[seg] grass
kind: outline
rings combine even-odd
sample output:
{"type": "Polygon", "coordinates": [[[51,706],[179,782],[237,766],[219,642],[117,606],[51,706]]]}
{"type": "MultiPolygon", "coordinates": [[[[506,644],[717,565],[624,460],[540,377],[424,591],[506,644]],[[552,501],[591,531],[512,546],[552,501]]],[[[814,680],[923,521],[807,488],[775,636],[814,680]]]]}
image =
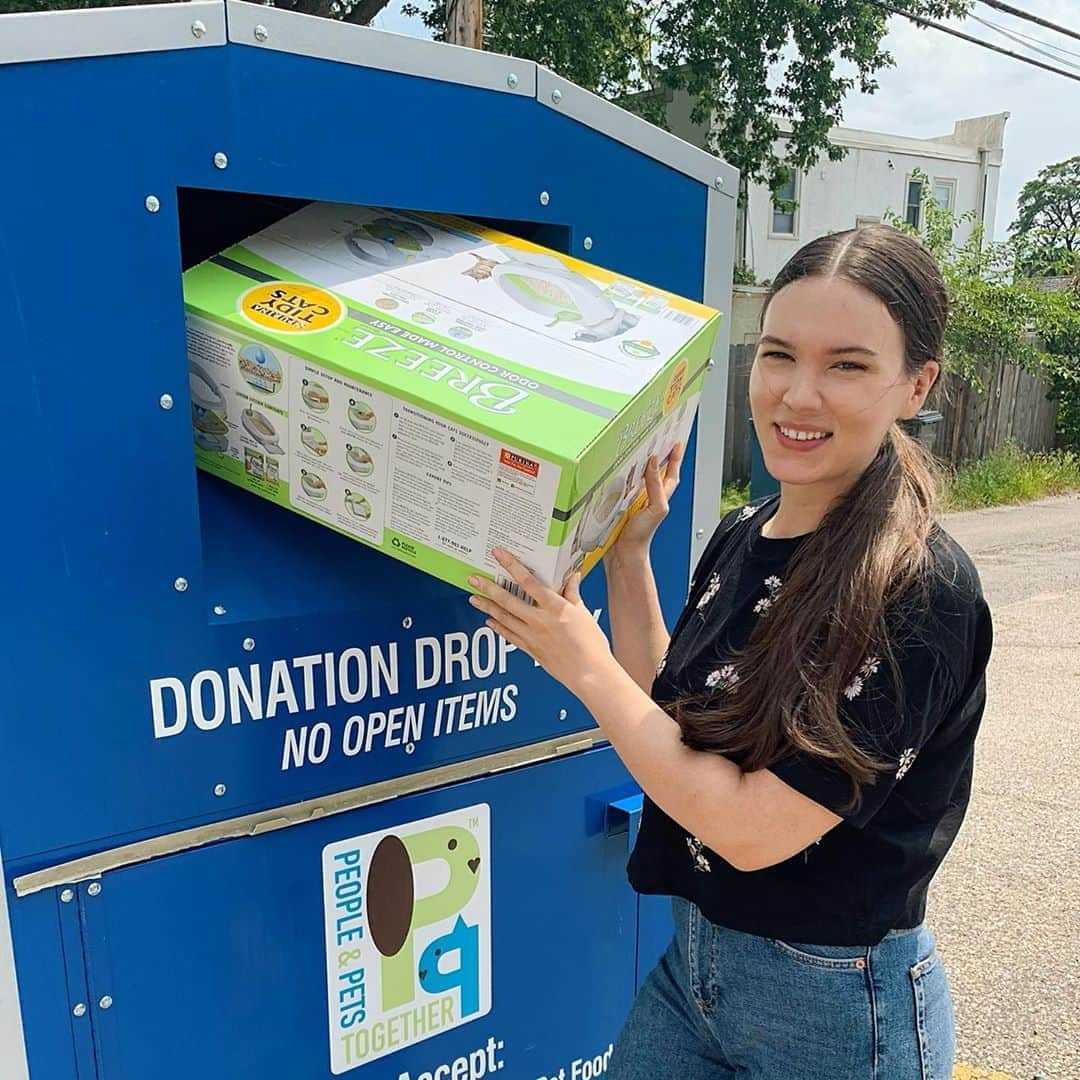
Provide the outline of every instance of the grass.
{"type": "Polygon", "coordinates": [[[747,503],[750,498],[749,482],[743,484],[731,483],[723,485],[720,506],[720,516],[722,517],[730,511],[747,503]]]}
{"type": "Polygon", "coordinates": [[[1064,450],[1047,453],[1035,453],[1022,450],[1013,443],[981,459],[965,464],[951,474],[944,475],[939,481],[940,508],[944,511],[970,510],[994,506],[1021,503],[1044,497],[1080,491],[1080,453],[1064,450]]]}
{"type": "MultiPolygon", "coordinates": [[[[1045,497],[1080,491],[1080,452],[1064,450],[1047,453],[1026,452],[1012,443],[980,460],[967,463],[954,471],[941,470],[938,477],[939,510],[943,512],[967,510],[1021,503],[1045,497]]],[[[750,497],[749,484],[724,484],[721,499],[721,516],[747,502],[750,497]]]]}

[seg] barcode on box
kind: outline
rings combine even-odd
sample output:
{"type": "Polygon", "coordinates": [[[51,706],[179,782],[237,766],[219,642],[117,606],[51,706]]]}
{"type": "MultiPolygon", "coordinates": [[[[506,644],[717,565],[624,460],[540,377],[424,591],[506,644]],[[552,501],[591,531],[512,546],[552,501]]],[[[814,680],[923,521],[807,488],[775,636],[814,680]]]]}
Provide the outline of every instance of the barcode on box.
{"type": "Polygon", "coordinates": [[[496,583],[514,596],[526,602],[535,606],[536,602],[528,593],[511,578],[500,575],[496,577],[496,583]]]}

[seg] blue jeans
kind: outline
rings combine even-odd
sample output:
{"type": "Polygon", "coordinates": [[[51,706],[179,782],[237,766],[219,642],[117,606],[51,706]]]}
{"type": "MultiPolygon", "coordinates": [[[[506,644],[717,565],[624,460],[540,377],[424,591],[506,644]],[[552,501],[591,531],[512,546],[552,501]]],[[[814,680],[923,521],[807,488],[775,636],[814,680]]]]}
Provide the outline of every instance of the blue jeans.
{"type": "Polygon", "coordinates": [[[823,946],[785,942],[733,931],[710,923],[693,903],[674,899],[675,935],[664,956],[643,984],[617,1042],[605,1080],[851,1080],[952,1080],[954,1048],[954,1020],[948,984],[932,933],[924,927],[892,932],[876,946],[823,946]]]}

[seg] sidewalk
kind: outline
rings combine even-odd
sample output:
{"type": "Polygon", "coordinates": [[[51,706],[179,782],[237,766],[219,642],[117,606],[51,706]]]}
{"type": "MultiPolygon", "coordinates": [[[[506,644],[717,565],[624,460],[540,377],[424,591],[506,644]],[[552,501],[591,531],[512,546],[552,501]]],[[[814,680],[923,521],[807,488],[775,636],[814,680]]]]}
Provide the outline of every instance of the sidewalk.
{"type": "Polygon", "coordinates": [[[956,1080],[1028,1080],[1040,1074],[1050,1080],[1076,1080],[1080,1068],[1080,759],[1080,496],[1068,496],[1015,507],[948,515],[942,525],[968,550],[980,572],[995,621],[995,646],[988,677],[988,704],[977,746],[973,793],[966,821],[931,890],[927,922],[936,933],[952,986],[957,1018],[957,1061],[956,1080]]]}

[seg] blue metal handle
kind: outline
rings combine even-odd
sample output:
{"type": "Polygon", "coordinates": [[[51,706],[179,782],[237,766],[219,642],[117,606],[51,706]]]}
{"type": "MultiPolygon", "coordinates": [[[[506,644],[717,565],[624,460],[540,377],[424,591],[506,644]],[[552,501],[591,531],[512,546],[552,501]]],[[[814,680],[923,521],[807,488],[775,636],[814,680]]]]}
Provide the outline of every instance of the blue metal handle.
{"type": "Polygon", "coordinates": [[[643,806],[643,794],[639,793],[608,802],[605,808],[605,835],[610,837],[624,833],[628,833],[628,848],[633,848],[638,832],[643,806]]]}

